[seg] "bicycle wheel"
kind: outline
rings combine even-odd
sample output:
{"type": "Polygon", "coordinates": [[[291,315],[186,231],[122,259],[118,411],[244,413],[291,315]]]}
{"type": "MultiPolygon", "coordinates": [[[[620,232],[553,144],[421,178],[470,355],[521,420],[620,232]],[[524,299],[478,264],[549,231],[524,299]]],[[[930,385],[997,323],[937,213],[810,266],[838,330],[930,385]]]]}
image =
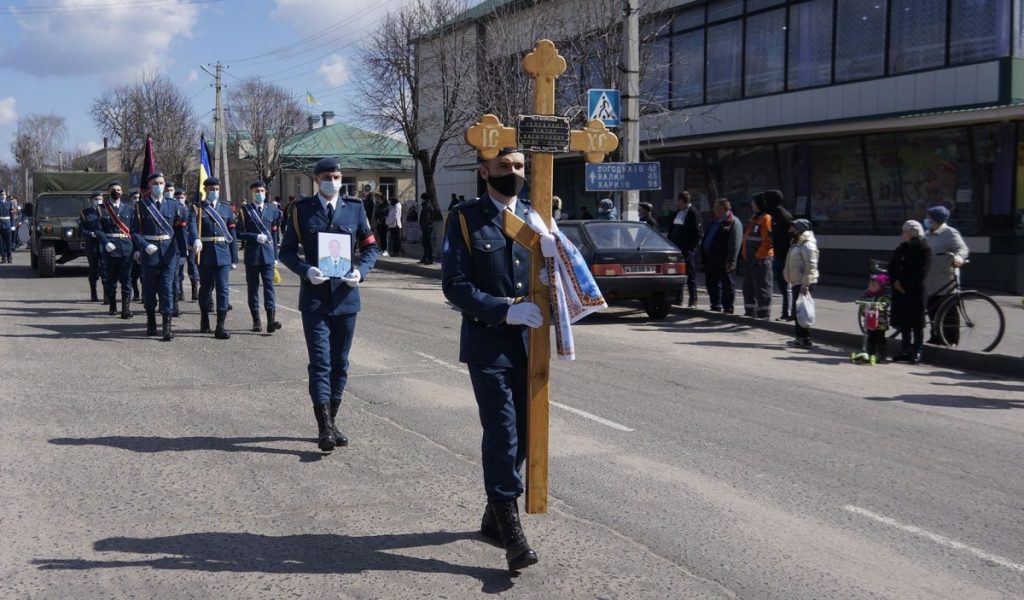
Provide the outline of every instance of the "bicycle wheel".
{"type": "Polygon", "coordinates": [[[984,294],[973,291],[966,291],[948,298],[937,311],[934,326],[937,330],[942,341],[947,345],[970,351],[990,352],[998,345],[1004,335],[1005,323],[1003,312],[996,302],[984,294]]]}
{"type": "Polygon", "coordinates": [[[865,316],[866,308],[864,304],[858,305],[857,317],[859,329],[862,334],[866,333],[865,324],[865,316]]]}

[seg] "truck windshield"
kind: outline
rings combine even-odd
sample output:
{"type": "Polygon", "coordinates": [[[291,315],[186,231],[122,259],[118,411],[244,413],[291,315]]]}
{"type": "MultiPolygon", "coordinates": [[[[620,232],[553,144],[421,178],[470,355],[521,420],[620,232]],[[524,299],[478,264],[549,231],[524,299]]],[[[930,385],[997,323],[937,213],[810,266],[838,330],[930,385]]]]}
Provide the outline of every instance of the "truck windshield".
{"type": "Polygon", "coordinates": [[[36,206],[36,214],[40,217],[55,217],[78,216],[87,204],[88,200],[84,197],[66,196],[45,196],[37,199],[36,206]]]}

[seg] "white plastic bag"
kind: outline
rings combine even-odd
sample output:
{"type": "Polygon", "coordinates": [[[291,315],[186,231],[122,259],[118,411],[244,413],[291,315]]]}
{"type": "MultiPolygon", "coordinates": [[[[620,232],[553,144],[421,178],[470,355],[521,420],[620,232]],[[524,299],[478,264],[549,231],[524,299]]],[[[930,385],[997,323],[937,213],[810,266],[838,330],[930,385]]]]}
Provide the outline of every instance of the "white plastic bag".
{"type": "Polygon", "coordinates": [[[797,321],[801,327],[808,329],[813,325],[815,318],[815,306],[814,301],[811,295],[799,293],[796,303],[796,317],[797,321]]]}

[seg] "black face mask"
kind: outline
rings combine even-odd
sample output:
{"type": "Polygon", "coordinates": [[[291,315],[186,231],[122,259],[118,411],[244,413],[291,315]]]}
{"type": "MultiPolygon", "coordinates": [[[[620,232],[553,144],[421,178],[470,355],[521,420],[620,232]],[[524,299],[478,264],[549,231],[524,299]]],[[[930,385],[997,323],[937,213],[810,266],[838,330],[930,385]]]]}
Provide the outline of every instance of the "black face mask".
{"type": "Polygon", "coordinates": [[[109,195],[110,195],[111,199],[115,200],[119,200],[121,198],[122,194],[121,192],[113,191],[111,191],[109,195]]]}
{"type": "Polygon", "coordinates": [[[492,188],[500,194],[507,197],[517,196],[524,186],[526,181],[524,177],[516,173],[509,173],[509,174],[498,176],[489,176],[487,182],[492,188]]]}

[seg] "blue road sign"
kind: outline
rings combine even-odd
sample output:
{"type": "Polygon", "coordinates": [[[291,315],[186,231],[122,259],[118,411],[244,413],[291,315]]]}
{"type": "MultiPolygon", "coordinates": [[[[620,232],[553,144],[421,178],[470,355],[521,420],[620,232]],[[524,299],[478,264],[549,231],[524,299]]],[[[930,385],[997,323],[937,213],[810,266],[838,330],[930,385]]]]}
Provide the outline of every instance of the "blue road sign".
{"type": "Polygon", "coordinates": [[[620,126],[620,94],[619,90],[613,89],[588,89],[588,120],[598,119],[602,120],[607,127],[611,128],[620,126]]]}
{"type": "Polygon", "coordinates": [[[661,190],[661,181],[660,162],[643,162],[641,163],[602,163],[585,165],[585,191],[618,191],[641,190],[661,190]]]}

